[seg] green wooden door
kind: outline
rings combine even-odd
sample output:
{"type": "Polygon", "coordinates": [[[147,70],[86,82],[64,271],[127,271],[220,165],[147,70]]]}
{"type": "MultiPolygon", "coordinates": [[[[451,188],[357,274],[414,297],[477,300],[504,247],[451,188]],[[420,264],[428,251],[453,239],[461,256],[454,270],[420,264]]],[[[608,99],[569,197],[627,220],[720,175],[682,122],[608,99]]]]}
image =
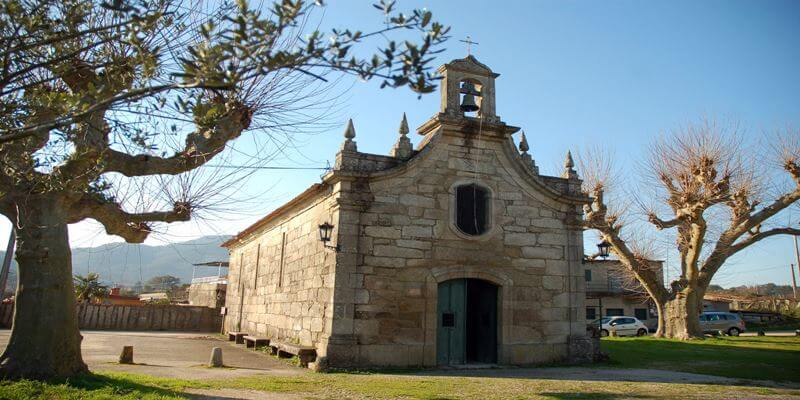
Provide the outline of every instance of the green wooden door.
{"type": "Polygon", "coordinates": [[[440,283],[438,287],[437,348],[437,364],[442,365],[465,364],[466,351],[466,279],[456,279],[440,283]]]}

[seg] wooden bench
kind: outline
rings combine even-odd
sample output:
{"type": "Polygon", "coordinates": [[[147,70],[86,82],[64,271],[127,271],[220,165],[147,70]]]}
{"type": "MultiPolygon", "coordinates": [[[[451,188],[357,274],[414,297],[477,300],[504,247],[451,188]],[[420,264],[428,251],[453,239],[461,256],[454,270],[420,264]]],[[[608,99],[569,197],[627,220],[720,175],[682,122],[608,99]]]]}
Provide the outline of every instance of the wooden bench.
{"type": "Polygon", "coordinates": [[[244,343],[244,342],[243,338],[249,334],[245,332],[228,332],[228,340],[231,341],[235,341],[236,344],[240,344],[244,343]]]}
{"type": "Polygon", "coordinates": [[[246,348],[253,348],[254,350],[262,346],[269,346],[270,342],[270,339],[261,337],[251,336],[243,336],[244,343],[245,341],[246,348]]]}
{"type": "Polygon", "coordinates": [[[316,349],[312,346],[303,346],[291,343],[271,341],[269,344],[272,354],[276,354],[281,358],[289,358],[296,355],[299,358],[301,366],[308,367],[308,363],[316,361],[316,349]]]}

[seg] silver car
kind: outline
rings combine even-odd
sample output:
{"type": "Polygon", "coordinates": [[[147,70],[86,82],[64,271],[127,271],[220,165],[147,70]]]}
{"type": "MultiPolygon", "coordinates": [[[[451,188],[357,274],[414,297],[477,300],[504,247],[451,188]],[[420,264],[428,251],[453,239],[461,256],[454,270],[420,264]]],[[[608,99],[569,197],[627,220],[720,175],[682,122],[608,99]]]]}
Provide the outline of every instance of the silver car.
{"type": "Polygon", "coordinates": [[[638,318],[623,316],[615,316],[613,317],[603,317],[600,321],[596,320],[592,323],[596,326],[601,321],[601,325],[600,336],[604,337],[609,336],[609,332],[614,332],[616,336],[644,336],[648,334],[648,330],[644,323],[637,319],[638,318]]]}
{"type": "Polygon", "coordinates": [[[745,331],[745,322],[736,314],[725,312],[703,312],[700,316],[700,326],[704,333],[708,333],[715,334],[719,332],[723,332],[731,336],[739,336],[739,334],[745,331]]]}

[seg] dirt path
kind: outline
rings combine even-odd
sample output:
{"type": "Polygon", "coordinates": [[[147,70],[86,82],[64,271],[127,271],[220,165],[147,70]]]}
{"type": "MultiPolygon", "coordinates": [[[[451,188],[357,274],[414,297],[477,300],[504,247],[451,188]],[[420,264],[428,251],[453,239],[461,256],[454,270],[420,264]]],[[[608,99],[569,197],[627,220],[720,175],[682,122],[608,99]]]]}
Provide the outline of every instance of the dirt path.
{"type": "Polygon", "coordinates": [[[202,400],[229,400],[233,399],[254,400],[287,400],[302,399],[306,397],[298,394],[262,392],[254,390],[234,389],[189,389],[182,393],[191,399],[202,400]]]}

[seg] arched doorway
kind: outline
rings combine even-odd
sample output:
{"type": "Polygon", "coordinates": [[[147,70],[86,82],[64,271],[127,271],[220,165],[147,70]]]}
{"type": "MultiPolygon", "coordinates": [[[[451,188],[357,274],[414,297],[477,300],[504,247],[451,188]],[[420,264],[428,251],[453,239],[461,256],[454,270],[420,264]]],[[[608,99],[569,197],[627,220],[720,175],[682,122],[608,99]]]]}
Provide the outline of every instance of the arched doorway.
{"type": "Polygon", "coordinates": [[[478,279],[454,279],[439,283],[438,287],[437,320],[437,365],[454,365],[472,363],[497,363],[497,309],[498,287],[490,282],[478,279]]]}

